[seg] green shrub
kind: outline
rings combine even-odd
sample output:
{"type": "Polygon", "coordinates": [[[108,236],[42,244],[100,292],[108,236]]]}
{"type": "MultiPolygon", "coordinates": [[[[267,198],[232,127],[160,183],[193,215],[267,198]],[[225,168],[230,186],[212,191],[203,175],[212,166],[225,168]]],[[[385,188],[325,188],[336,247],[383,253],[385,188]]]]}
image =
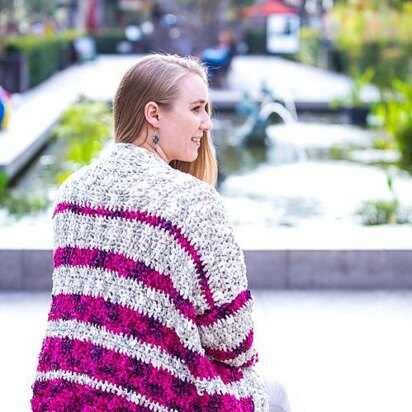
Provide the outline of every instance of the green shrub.
{"type": "Polygon", "coordinates": [[[120,42],[127,40],[125,34],[124,30],[114,29],[108,29],[91,35],[95,42],[97,54],[117,54],[118,52],[117,47],[120,42]]]}
{"type": "Polygon", "coordinates": [[[394,176],[391,171],[391,169],[387,170],[386,180],[387,186],[391,194],[391,199],[380,199],[364,201],[356,212],[361,218],[364,225],[370,226],[374,225],[393,224],[403,224],[412,222],[412,211],[406,208],[401,206],[393,187],[393,180],[394,176]]]}
{"type": "Polygon", "coordinates": [[[360,64],[364,69],[367,65],[375,67],[375,72],[373,82],[379,87],[383,89],[390,87],[392,80],[395,78],[406,80],[410,73],[410,69],[412,46],[412,42],[407,43],[397,42],[385,42],[383,41],[379,43],[372,43],[368,44],[363,48],[362,59],[360,60],[360,64]]]}
{"type": "Polygon", "coordinates": [[[333,99],[330,105],[331,108],[346,107],[362,107],[367,105],[362,99],[362,93],[365,87],[369,85],[374,75],[375,71],[373,67],[368,67],[362,73],[355,69],[352,75],[352,85],[347,94],[341,97],[333,99]]]}
{"type": "Polygon", "coordinates": [[[20,217],[27,214],[31,213],[35,213],[46,210],[50,203],[49,199],[44,196],[36,194],[31,194],[26,192],[12,191],[0,201],[0,206],[1,206],[7,209],[9,213],[17,217],[20,217]]]}
{"type": "Polygon", "coordinates": [[[363,224],[368,226],[385,224],[406,223],[404,222],[398,221],[399,209],[399,202],[395,199],[390,200],[372,200],[363,202],[357,213],[361,217],[363,224]]]}
{"type": "Polygon", "coordinates": [[[320,63],[322,55],[322,48],[321,37],[319,31],[311,28],[305,27],[300,28],[300,49],[296,56],[296,60],[302,63],[314,66],[320,66],[320,63]]]}
{"type": "Polygon", "coordinates": [[[102,149],[111,134],[112,126],[112,116],[108,105],[100,102],[92,102],[82,101],[77,103],[68,109],[62,114],[61,121],[53,130],[54,135],[59,139],[63,140],[67,147],[66,152],[64,169],[58,175],[58,183],[63,182],[73,172],[80,167],[89,164],[102,149]]]}
{"type": "Polygon", "coordinates": [[[244,36],[244,40],[248,48],[247,54],[267,54],[266,43],[266,28],[258,29],[252,29],[250,28],[245,30],[244,36]]]}
{"type": "Polygon", "coordinates": [[[412,77],[406,82],[396,79],[392,81],[392,86],[393,90],[390,94],[386,92],[385,99],[375,106],[374,110],[376,115],[382,119],[383,126],[388,133],[393,137],[401,154],[403,164],[408,168],[412,168],[412,77]]]}
{"type": "Polygon", "coordinates": [[[383,136],[379,136],[374,139],[372,143],[372,148],[378,150],[391,150],[395,149],[395,143],[393,139],[389,136],[385,135],[383,136]]]}
{"type": "Polygon", "coordinates": [[[49,203],[49,200],[44,196],[38,194],[28,193],[25,191],[21,191],[14,189],[8,187],[8,177],[6,172],[2,171],[0,174],[0,208],[4,208],[8,210],[8,212],[18,217],[29,213],[33,213],[45,210],[49,203]]]}
{"type": "Polygon", "coordinates": [[[0,201],[5,196],[7,188],[8,182],[8,176],[6,172],[5,171],[1,171],[0,174],[0,201]]]}
{"type": "Polygon", "coordinates": [[[4,40],[4,49],[7,54],[20,54],[26,57],[28,67],[29,87],[35,86],[48,78],[56,72],[67,66],[73,62],[75,58],[73,48],[73,40],[81,34],[75,31],[71,31],[63,34],[42,36],[29,35],[25,36],[9,37],[4,40]]]}
{"type": "Polygon", "coordinates": [[[412,27],[410,23],[412,18],[412,5],[405,5],[399,10],[383,5],[379,8],[367,8],[361,12],[356,7],[341,4],[334,6],[333,17],[337,23],[338,28],[336,38],[336,46],[343,58],[342,63],[344,71],[349,74],[355,71],[363,72],[367,67],[373,67],[375,72],[372,82],[382,89],[390,88],[393,77],[404,80],[411,74],[412,52],[412,27]]]}

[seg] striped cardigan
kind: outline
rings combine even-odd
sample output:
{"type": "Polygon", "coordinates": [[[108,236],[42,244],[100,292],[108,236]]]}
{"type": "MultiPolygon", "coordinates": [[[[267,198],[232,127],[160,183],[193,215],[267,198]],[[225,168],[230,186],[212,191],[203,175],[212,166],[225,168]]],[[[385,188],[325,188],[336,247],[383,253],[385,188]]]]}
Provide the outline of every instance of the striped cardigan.
{"type": "Polygon", "coordinates": [[[52,300],[45,340],[41,349],[31,404],[33,411],[261,411],[267,411],[266,389],[253,367],[258,358],[253,346],[252,297],[247,288],[246,271],[242,252],[236,243],[219,196],[214,188],[185,173],[173,169],[156,155],[134,145],[118,143],[103,157],[72,175],[60,188],[53,218],[54,236],[54,263],[52,300]]]}

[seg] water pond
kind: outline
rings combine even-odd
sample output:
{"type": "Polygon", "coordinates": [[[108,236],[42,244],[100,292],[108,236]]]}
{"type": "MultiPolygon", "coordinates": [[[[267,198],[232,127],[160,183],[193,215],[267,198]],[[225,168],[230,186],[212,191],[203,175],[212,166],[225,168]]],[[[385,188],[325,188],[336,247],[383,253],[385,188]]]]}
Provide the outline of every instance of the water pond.
{"type": "Polygon", "coordinates": [[[219,189],[225,200],[230,215],[236,226],[262,227],[267,228],[283,226],[289,227],[348,225],[360,226],[364,223],[364,216],[358,214],[359,209],[365,208],[365,202],[398,202],[398,221],[406,221],[411,218],[412,202],[412,180],[410,174],[396,167],[398,153],[393,150],[374,150],[374,141],[381,133],[346,124],[339,117],[301,114],[298,122],[272,125],[266,129],[267,146],[246,147],[240,144],[239,121],[224,117],[215,119],[216,144],[219,148],[220,168],[224,177],[219,189]]]}
{"type": "MultiPolygon", "coordinates": [[[[300,114],[298,122],[272,125],[266,128],[267,145],[245,146],[241,142],[244,119],[234,115],[223,113],[215,116],[213,136],[217,149],[220,174],[219,190],[223,197],[230,217],[236,228],[248,230],[279,228],[332,227],[336,225],[362,226],[363,220],[357,212],[365,201],[389,201],[396,198],[405,222],[412,216],[412,180],[410,175],[394,166],[398,156],[396,152],[372,149],[377,133],[346,124],[341,119],[329,116],[300,114]]],[[[29,167],[13,189],[18,193],[49,200],[49,206],[42,211],[24,217],[26,222],[47,221],[50,217],[52,204],[58,185],[55,178],[61,171],[65,146],[61,141],[52,141],[29,167]]],[[[5,225],[16,224],[17,217],[0,208],[0,222],[5,225]]]]}

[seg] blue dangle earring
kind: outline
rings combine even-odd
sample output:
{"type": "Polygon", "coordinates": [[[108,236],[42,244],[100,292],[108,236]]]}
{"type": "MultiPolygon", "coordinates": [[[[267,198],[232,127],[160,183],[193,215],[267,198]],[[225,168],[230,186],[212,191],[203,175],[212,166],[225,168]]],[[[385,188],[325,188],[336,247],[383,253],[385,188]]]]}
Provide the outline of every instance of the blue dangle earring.
{"type": "Polygon", "coordinates": [[[152,138],[152,142],[154,147],[155,152],[157,153],[157,144],[158,144],[160,140],[158,136],[156,135],[155,134],[152,138]]]}

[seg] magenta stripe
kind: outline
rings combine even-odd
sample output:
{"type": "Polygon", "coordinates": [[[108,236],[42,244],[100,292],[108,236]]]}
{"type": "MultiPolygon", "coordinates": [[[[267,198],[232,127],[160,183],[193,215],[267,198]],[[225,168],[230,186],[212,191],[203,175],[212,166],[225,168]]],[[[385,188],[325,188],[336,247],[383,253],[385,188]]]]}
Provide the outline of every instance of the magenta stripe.
{"type": "Polygon", "coordinates": [[[56,205],[53,216],[53,218],[56,214],[68,211],[80,215],[105,217],[112,218],[120,218],[130,220],[134,220],[166,231],[172,236],[191,258],[195,265],[201,287],[209,307],[214,307],[214,300],[209,286],[201,257],[188,238],[185,237],[180,228],[167,219],[151,214],[146,211],[128,210],[111,210],[102,207],[94,208],[87,206],[83,206],[68,202],[64,202],[56,205]]]}
{"type": "Polygon", "coordinates": [[[230,316],[235,316],[236,312],[243,308],[252,298],[250,290],[245,290],[236,296],[237,297],[231,302],[217,307],[211,311],[207,311],[206,313],[196,319],[199,326],[209,326],[218,321],[226,318],[230,316]]]}
{"type": "Polygon", "coordinates": [[[145,412],[152,409],[137,405],[115,394],[102,392],[89,387],[67,381],[63,379],[55,379],[48,381],[36,381],[33,387],[33,396],[31,403],[33,412],[48,412],[79,411],[81,406],[81,412],[123,411],[134,412],[145,412]]]}
{"type": "Polygon", "coordinates": [[[86,249],[66,247],[64,248],[57,248],[54,253],[54,264],[55,268],[63,265],[74,266],[85,266],[93,268],[106,269],[118,274],[121,277],[127,278],[143,282],[146,286],[166,294],[171,300],[182,315],[195,322],[196,318],[195,309],[189,300],[184,298],[180,294],[175,288],[172,281],[168,275],[164,275],[150,268],[143,263],[124,257],[123,255],[110,252],[106,252],[98,249],[86,249]]]}
{"type": "Polygon", "coordinates": [[[232,350],[223,350],[207,348],[205,350],[206,354],[211,357],[219,361],[224,361],[236,358],[237,357],[251,348],[253,343],[253,331],[252,329],[244,340],[243,340],[239,346],[232,350]]]}
{"type": "Polygon", "coordinates": [[[216,370],[215,365],[205,356],[200,355],[184,347],[174,329],[169,328],[158,321],[121,305],[106,301],[100,297],[93,297],[78,295],[57,295],[53,297],[48,321],[65,320],[75,320],[100,326],[104,326],[108,331],[137,339],[142,342],[158,346],[171,355],[183,360],[188,367],[192,375],[201,379],[212,379],[220,376],[225,384],[241,379],[243,375],[242,371],[222,369],[216,370]]]}
{"type": "Polygon", "coordinates": [[[230,395],[211,395],[205,394],[199,398],[194,385],[180,380],[164,369],[159,369],[122,354],[93,344],[89,342],[82,342],[77,340],[54,338],[49,337],[44,341],[39,364],[38,370],[44,372],[61,369],[87,375],[93,378],[111,383],[122,387],[132,392],[139,393],[160,404],[183,411],[195,411],[194,405],[198,405],[202,411],[253,411],[253,404],[250,398],[245,398],[240,401],[230,395]]]}

